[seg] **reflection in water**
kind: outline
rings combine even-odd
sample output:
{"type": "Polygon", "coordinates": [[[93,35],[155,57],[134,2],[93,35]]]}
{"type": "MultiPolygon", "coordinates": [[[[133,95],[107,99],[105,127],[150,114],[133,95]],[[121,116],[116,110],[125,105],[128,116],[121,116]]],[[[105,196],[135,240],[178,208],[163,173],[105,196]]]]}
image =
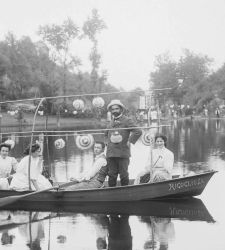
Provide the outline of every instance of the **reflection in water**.
{"type": "Polygon", "coordinates": [[[67,238],[66,237],[65,235],[59,235],[57,238],[57,242],[63,244],[65,243],[67,238]]]}
{"type": "MultiPolygon", "coordinates": [[[[13,239],[14,241],[15,236],[14,234],[10,234],[9,229],[6,228],[6,229],[1,230],[1,243],[2,245],[6,245],[13,244],[13,239]]],[[[0,216],[0,227],[4,225],[8,224],[8,222],[9,222],[11,218],[10,213],[9,211],[1,211],[0,216]]]]}
{"type": "Polygon", "coordinates": [[[220,124],[221,126],[220,120],[221,119],[216,119],[216,130],[220,130],[221,128],[221,127],[220,124]]]}
{"type": "Polygon", "coordinates": [[[7,230],[3,230],[1,237],[1,244],[4,245],[13,244],[13,239],[16,237],[13,235],[8,233],[10,232],[7,230]]]}
{"type": "MultiPolygon", "coordinates": [[[[44,226],[43,221],[31,222],[32,220],[36,220],[41,219],[40,213],[36,212],[37,213],[31,214],[29,216],[29,223],[19,226],[18,230],[21,236],[25,239],[26,243],[27,246],[32,250],[37,250],[41,249],[41,247],[40,243],[43,238],[44,240],[45,235],[44,234],[44,226]]],[[[24,216],[26,216],[25,214],[24,216]]]]}
{"type": "MultiPolygon", "coordinates": [[[[1,219],[0,231],[3,239],[2,245],[7,244],[24,246],[23,250],[27,247],[32,250],[59,249],[105,249],[112,250],[151,249],[169,249],[170,244],[175,240],[175,233],[173,219],[167,217],[151,216],[151,214],[170,214],[171,203],[160,206],[160,203],[156,202],[155,207],[149,214],[146,210],[139,209],[140,216],[117,213],[108,215],[106,214],[83,214],[63,212],[57,214],[48,212],[10,211],[0,211],[1,219]]],[[[189,223],[188,218],[192,221],[197,220],[199,222],[203,220],[208,221],[209,217],[208,213],[201,201],[197,206],[200,212],[187,211],[188,207],[193,208],[186,203],[177,205],[174,203],[172,210],[176,209],[180,211],[175,216],[177,221],[183,222],[183,227],[189,223]],[[199,214],[202,210],[205,216],[199,214]]]]}
{"type": "MultiPolygon", "coordinates": [[[[51,240],[50,249],[126,249],[154,249],[167,249],[180,250],[183,243],[187,238],[186,228],[190,229],[190,240],[187,244],[186,249],[191,249],[193,239],[198,250],[212,249],[223,250],[224,246],[222,233],[224,232],[224,213],[223,204],[225,204],[222,192],[218,194],[218,190],[224,190],[224,178],[213,178],[207,187],[203,194],[215,214],[221,209],[216,219],[220,222],[215,224],[203,222],[205,214],[204,210],[187,207],[171,207],[171,215],[164,215],[150,213],[145,216],[103,215],[85,215],[74,213],[65,213],[51,220],[50,239],[48,233],[49,227],[48,221],[30,222],[36,218],[48,218],[46,214],[32,212],[31,217],[29,212],[20,212],[0,211],[0,230],[1,236],[0,249],[18,249],[21,245],[21,249],[47,249],[51,240]],[[195,236],[200,230],[204,236],[210,232],[212,238],[203,240],[195,236]],[[218,195],[220,199],[220,205],[218,206],[218,195]],[[171,219],[172,215],[178,219],[171,219]]],[[[176,167],[181,175],[190,173],[190,171],[198,172],[213,168],[220,171],[224,171],[225,151],[225,120],[207,119],[192,120],[187,119],[182,121],[177,120],[171,123],[171,127],[163,127],[161,132],[168,136],[168,148],[174,152],[176,167]]],[[[48,146],[45,139],[45,143],[44,158],[45,167],[52,166],[52,172],[54,180],[65,181],[71,177],[75,177],[82,171],[90,166],[93,157],[92,149],[82,151],[76,147],[73,136],[68,136],[66,149],[59,150],[54,147],[54,137],[48,137],[48,146]]],[[[132,149],[131,165],[129,167],[130,177],[135,177],[137,171],[139,172],[146,161],[150,149],[139,141],[132,149]]],[[[17,137],[16,146],[11,152],[14,157],[21,158],[23,150],[29,142],[29,138],[17,137]]],[[[158,206],[154,210],[158,212],[158,206]]]]}
{"type": "MultiPolygon", "coordinates": [[[[171,121],[171,126],[165,126],[161,128],[163,134],[167,135],[168,139],[168,148],[174,152],[175,156],[175,171],[181,175],[184,173],[186,174],[190,171],[197,172],[206,170],[212,167],[208,164],[208,160],[211,155],[215,153],[220,154],[225,160],[225,140],[223,140],[223,133],[225,130],[225,120],[219,119],[186,119],[171,121]],[[197,167],[195,163],[199,163],[197,167]]],[[[57,149],[54,144],[57,136],[53,136],[45,137],[44,146],[44,164],[51,174],[54,181],[67,181],[72,177],[76,177],[83,171],[92,165],[93,157],[92,148],[86,150],[82,150],[77,147],[73,134],[69,135],[61,136],[61,137],[66,143],[65,147],[61,149],[57,149]]],[[[149,147],[144,145],[140,140],[135,145],[131,147],[131,162],[129,168],[131,178],[135,178],[136,175],[141,169],[140,168],[145,166],[149,152],[149,147]],[[140,166],[139,171],[136,166],[140,166]]],[[[29,142],[29,138],[17,137],[16,144],[11,153],[11,155],[19,159],[22,157],[24,149],[29,142]]],[[[95,140],[103,140],[103,135],[93,135],[95,140]]],[[[157,128],[153,128],[152,132],[156,133],[157,128]]],[[[38,140],[38,136],[34,136],[34,140],[38,140]]],[[[11,136],[5,136],[4,140],[10,137],[11,136]]]]}
{"type": "Polygon", "coordinates": [[[149,217],[141,217],[140,220],[145,223],[146,223],[147,226],[149,231],[149,235],[147,240],[145,241],[144,245],[144,249],[150,249],[161,250],[168,249],[169,245],[169,241],[170,242],[175,239],[175,234],[174,225],[170,218],[151,217],[147,216],[149,217]]]}
{"type": "Polygon", "coordinates": [[[178,158],[179,162],[184,155],[185,153],[185,132],[184,128],[181,128],[179,140],[179,151],[180,149],[179,155],[179,160],[178,158]]]}
{"type": "Polygon", "coordinates": [[[0,232],[2,233],[1,240],[1,245],[13,244],[15,239],[20,239],[23,243],[25,245],[30,249],[35,250],[41,250],[41,240],[45,238],[44,227],[43,219],[50,218],[50,212],[39,212],[17,211],[1,211],[0,232]],[[16,227],[17,231],[14,231],[16,227]]]}
{"type": "Polygon", "coordinates": [[[132,242],[131,229],[129,223],[129,216],[125,215],[111,215],[109,218],[109,234],[108,238],[109,250],[131,250],[132,248],[132,242]]]}
{"type": "Polygon", "coordinates": [[[108,245],[107,246],[108,236],[108,230],[109,220],[107,216],[108,215],[100,214],[93,214],[95,215],[91,215],[90,218],[91,223],[93,223],[96,235],[96,247],[98,250],[103,249],[107,249],[108,245]]]}

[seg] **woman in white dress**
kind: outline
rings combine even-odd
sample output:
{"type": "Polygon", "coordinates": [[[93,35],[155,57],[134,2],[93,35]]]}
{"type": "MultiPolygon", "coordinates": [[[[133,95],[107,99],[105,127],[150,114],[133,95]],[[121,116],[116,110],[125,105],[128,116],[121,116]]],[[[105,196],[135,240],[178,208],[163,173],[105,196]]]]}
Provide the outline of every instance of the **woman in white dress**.
{"type": "Polygon", "coordinates": [[[136,177],[135,184],[150,182],[158,182],[167,180],[172,179],[172,173],[174,161],[174,156],[173,152],[172,152],[166,148],[167,137],[163,135],[159,134],[155,136],[155,146],[157,147],[152,150],[144,170],[136,177]]]}
{"type": "MultiPolygon", "coordinates": [[[[43,169],[43,162],[42,158],[40,145],[36,143],[32,145],[31,149],[30,164],[30,176],[31,186],[32,190],[39,190],[46,189],[52,187],[52,186],[48,179],[47,179],[41,174],[43,169]]],[[[13,176],[13,178],[10,185],[10,189],[13,189],[19,191],[29,190],[28,174],[29,162],[29,147],[25,150],[24,154],[26,155],[19,163],[16,172],[13,176]]]]}
{"type": "Polygon", "coordinates": [[[11,151],[11,146],[8,144],[2,143],[0,146],[0,187],[1,191],[2,189],[6,190],[9,189],[9,181],[11,178],[11,174],[16,171],[17,164],[18,164],[17,160],[13,157],[10,157],[9,154],[10,149],[11,151]]]}

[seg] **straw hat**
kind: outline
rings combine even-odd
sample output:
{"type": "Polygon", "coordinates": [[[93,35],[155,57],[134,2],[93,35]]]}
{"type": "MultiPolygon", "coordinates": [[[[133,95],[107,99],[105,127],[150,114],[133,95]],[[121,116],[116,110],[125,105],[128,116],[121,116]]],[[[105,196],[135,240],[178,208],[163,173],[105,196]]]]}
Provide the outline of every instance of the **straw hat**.
{"type": "Polygon", "coordinates": [[[116,99],[113,100],[108,104],[107,109],[108,110],[114,105],[118,105],[119,106],[123,109],[125,109],[125,107],[120,100],[116,99]]]}

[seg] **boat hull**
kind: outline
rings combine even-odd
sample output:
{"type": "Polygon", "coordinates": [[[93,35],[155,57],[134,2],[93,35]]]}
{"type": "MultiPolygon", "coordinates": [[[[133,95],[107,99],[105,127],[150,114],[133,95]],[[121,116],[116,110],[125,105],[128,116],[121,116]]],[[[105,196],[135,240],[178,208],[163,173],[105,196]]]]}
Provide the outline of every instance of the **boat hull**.
{"type": "MultiPolygon", "coordinates": [[[[215,172],[216,171],[210,171],[210,172],[199,174],[192,176],[155,183],[150,183],[135,185],[102,188],[94,189],[71,191],[58,190],[54,191],[48,191],[35,194],[27,197],[21,198],[21,201],[40,202],[52,202],[56,203],[75,202],[81,202],[122,201],[139,201],[161,199],[169,199],[189,197],[196,196],[200,195],[203,191],[208,182],[215,172]]],[[[11,190],[0,190],[0,198],[9,196],[25,194],[30,192],[19,192],[11,190]]]]}

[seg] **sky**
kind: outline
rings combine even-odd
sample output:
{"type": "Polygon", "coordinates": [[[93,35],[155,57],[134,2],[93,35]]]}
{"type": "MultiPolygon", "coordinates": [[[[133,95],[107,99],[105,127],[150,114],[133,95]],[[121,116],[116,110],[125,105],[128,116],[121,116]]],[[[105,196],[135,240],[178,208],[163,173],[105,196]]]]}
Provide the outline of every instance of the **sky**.
{"type": "MultiPolygon", "coordinates": [[[[139,87],[147,89],[149,85],[149,78],[150,72],[154,71],[154,62],[157,55],[169,52],[172,58],[176,60],[182,55],[182,50],[186,48],[198,54],[207,55],[214,59],[211,69],[215,70],[222,66],[225,61],[225,0],[107,0],[9,0],[5,1],[1,0],[0,28],[0,39],[4,39],[8,31],[13,32],[18,39],[25,35],[30,36],[34,42],[40,40],[37,34],[38,27],[41,25],[52,24],[62,24],[69,16],[80,28],[90,14],[93,8],[97,9],[101,18],[105,21],[107,28],[98,36],[99,48],[102,58],[101,70],[107,70],[108,74],[108,82],[117,87],[121,87],[126,90],[130,90],[139,87]]],[[[73,53],[81,58],[83,64],[81,70],[90,72],[90,61],[87,59],[91,44],[87,40],[81,42],[72,44],[72,49],[73,53]]]]}

